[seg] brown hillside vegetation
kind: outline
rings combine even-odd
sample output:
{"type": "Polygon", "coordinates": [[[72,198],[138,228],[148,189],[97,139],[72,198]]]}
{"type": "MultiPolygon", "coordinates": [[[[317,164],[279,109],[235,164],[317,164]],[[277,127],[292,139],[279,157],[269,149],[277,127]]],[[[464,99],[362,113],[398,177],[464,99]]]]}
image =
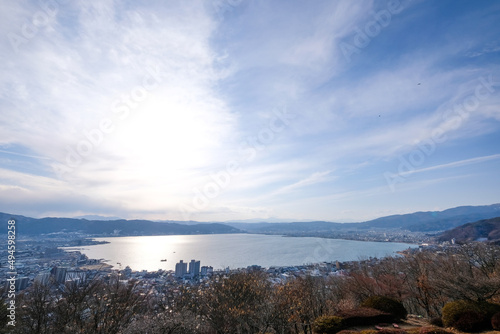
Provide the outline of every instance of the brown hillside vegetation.
{"type": "Polygon", "coordinates": [[[466,224],[445,232],[440,235],[438,239],[440,241],[448,241],[454,238],[458,242],[462,243],[475,241],[483,238],[490,242],[500,242],[500,217],[496,217],[491,219],[481,220],[477,222],[466,224]]]}
{"type": "MultiPolygon", "coordinates": [[[[401,257],[356,262],[347,270],[347,274],[324,277],[298,277],[274,284],[265,271],[243,272],[216,276],[202,285],[181,285],[173,283],[151,286],[149,290],[140,289],[138,284],[132,280],[125,282],[115,277],[95,277],[87,281],[57,286],[36,284],[19,294],[17,303],[16,326],[11,333],[121,333],[126,334],[147,333],[225,334],[242,333],[312,334],[315,327],[324,329],[323,333],[335,333],[341,330],[364,325],[371,330],[382,321],[390,324],[407,313],[421,315],[422,319],[441,318],[444,305],[450,302],[463,301],[461,305],[473,305],[472,311],[486,320],[481,325],[488,326],[486,319],[500,301],[500,246],[477,243],[469,245],[451,247],[440,252],[421,251],[401,257]],[[321,326],[335,325],[333,331],[321,326]]],[[[469,308],[447,317],[455,322],[451,325],[460,324],[471,315],[469,308]]],[[[414,333],[421,325],[406,326],[400,321],[400,332],[406,331],[414,333]]],[[[418,329],[419,333],[445,333],[442,329],[435,327],[418,329]]],[[[399,332],[394,328],[384,328],[389,332],[399,332]]]]}

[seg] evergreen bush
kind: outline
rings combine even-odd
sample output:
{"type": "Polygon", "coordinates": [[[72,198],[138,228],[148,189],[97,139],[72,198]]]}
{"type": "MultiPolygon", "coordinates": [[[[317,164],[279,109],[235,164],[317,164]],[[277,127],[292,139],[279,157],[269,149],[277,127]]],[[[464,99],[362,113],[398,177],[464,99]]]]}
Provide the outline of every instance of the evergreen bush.
{"type": "Polygon", "coordinates": [[[402,303],[391,298],[386,297],[382,296],[372,296],[365,300],[360,306],[365,307],[376,309],[393,315],[398,319],[405,319],[407,315],[407,312],[402,303]]]}
{"type": "Polygon", "coordinates": [[[495,330],[500,330],[500,312],[497,312],[492,316],[491,321],[492,328],[495,330]]]}
{"type": "Polygon", "coordinates": [[[376,325],[380,323],[390,323],[395,321],[395,317],[388,313],[378,310],[371,308],[367,308],[364,307],[351,310],[343,310],[337,314],[343,318],[343,323],[346,327],[355,326],[363,326],[376,325]]]}
{"type": "Polygon", "coordinates": [[[320,334],[333,334],[337,333],[343,329],[343,327],[342,318],[337,316],[321,316],[314,321],[313,329],[315,333],[320,334]]]}
{"type": "Polygon", "coordinates": [[[463,331],[477,331],[490,328],[491,325],[490,320],[494,314],[500,311],[500,305],[484,302],[477,302],[461,300],[458,300],[447,303],[442,310],[442,319],[444,327],[453,327],[458,329],[470,327],[471,329],[463,331]]]}
{"type": "Polygon", "coordinates": [[[429,321],[431,325],[433,325],[439,327],[443,327],[443,322],[441,318],[442,317],[435,317],[433,318],[429,321]]]}
{"type": "Polygon", "coordinates": [[[458,318],[453,325],[454,328],[464,332],[472,333],[473,332],[478,332],[488,327],[485,321],[485,315],[482,313],[474,311],[466,311],[461,313],[458,318]]]}

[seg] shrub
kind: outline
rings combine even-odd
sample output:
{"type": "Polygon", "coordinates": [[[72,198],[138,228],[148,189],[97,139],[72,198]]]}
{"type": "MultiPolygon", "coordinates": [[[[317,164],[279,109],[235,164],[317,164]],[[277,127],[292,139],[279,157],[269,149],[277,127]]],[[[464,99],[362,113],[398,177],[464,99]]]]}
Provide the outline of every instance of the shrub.
{"type": "Polygon", "coordinates": [[[430,324],[438,327],[443,327],[443,322],[441,318],[439,317],[435,317],[429,320],[430,324]]]}
{"type": "Polygon", "coordinates": [[[450,302],[442,308],[442,317],[443,325],[447,327],[453,327],[460,329],[458,326],[465,327],[463,328],[472,326],[476,331],[479,330],[489,328],[490,324],[488,320],[497,312],[500,311],[500,305],[493,304],[485,302],[476,302],[461,300],[450,302]],[[477,319],[481,319],[481,323],[478,323],[477,319]]]}
{"type": "Polygon", "coordinates": [[[343,327],[342,318],[337,316],[321,316],[314,321],[313,329],[315,333],[320,334],[333,334],[337,333],[342,330],[343,327]]]}
{"type": "Polygon", "coordinates": [[[458,300],[456,301],[448,302],[442,309],[442,317],[443,325],[447,327],[452,327],[459,317],[461,313],[468,311],[474,310],[472,303],[462,300],[458,300]]]}
{"type": "Polygon", "coordinates": [[[481,309],[485,311],[485,314],[487,318],[490,318],[495,314],[499,312],[500,312],[500,305],[492,303],[484,302],[480,302],[482,303],[478,303],[478,304],[481,309]]]}
{"type": "Polygon", "coordinates": [[[382,296],[372,296],[365,300],[361,305],[363,307],[367,307],[372,308],[394,315],[398,319],[403,319],[407,317],[407,312],[402,303],[390,298],[382,296]]]}
{"type": "Polygon", "coordinates": [[[484,314],[474,311],[465,311],[459,315],[458,319],[454,323],[453,327],[461,331],[466,332],[478,332],[487,327],[485,323],[485,318],[484,314]]]}
{"type": "Polygon", "coordinates": [[[359,308],[357,309],[349,310],[345,310],[338,313],[339,316],[343,318],[343,324],[348,327],[352,326],[375,325],[379,323],[390,323],[395,321],[394,316],[388,313],[383,312],[372,308],[359,308]]]}
{"type": "Polygon", "coordinates": [[[495,330],[500,330],[500,312],[497,312],[492,316],[491,321],[492,328],[495,330]]]}

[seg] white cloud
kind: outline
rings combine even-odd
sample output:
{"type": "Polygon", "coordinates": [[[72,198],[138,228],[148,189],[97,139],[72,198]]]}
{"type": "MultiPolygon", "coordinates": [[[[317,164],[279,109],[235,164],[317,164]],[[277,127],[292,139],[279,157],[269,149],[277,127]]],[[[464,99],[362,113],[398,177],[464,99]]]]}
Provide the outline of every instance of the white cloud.
{"type": "MultiPolygon", "coordinates": [[[[79,148],[88,148],[88,136],[100,131],[101,121],[109,119],[113,124],[113,130],[109,134],[95,135],[89,154],[80,154],[62,180],[54,181],[61,190],[72,185],[80,192],[98,200],[104,197],[113,198],[136,209],[149,197],[163,198],[163,203],[174,200],[177,193],[186,196],[185,188],[194,185],[191,169],[218,164],[216,150],[221,149],[221,141],[226,139],[236,121],[223,101],[218,97],[214,88],[220,75],[213,65],[218,55],[210,48],[210,39],[215,28],[215,21],[206,13],[202,2],[176,3],[148,8],[137,5],[133,8],[110,1],[93,4],[85,2],[60,5],[53,29],[46,33],[41,33],[20,48],[16,61],[10,60],[0,82],[3,91],[0,129],[3,134],[0,144],[26,147],[36,156],[48,157],[50,166],[66,167],[70,149],[80,153],[79,148]],[[160,85],[147,91],[147,98],[136,103],[131,100],[147,79],[152,83],[150,72],[160,70],[160,85]],[[135,185],[134,191],[122,191],[126,186],[135,185]],[[66,20],[70,14],[75,21],[66,20]],[[115,113],[120,108],[126,111],[115,113]],[[11,100],[8,104],[6,93],[11,100]]],[[[14,15],[23,5],[10,9],[14,15]]],[[[2,54],[14,57],[14,52],[10,50],[2,54]]],[[[24,173],[24,180],[32,177],[24,173]]],[[[21,182],[19,176],[13,182],[21,182]]]]}
{"type": "Polygon", "coordinates": [[[420,173],[430,171],[442,169],[454,168],[472,164],[480,163],[491,160],[498,159],[500,158],[500,154],[494,154],[496,155],[491,155],[462,160],[456,161],[450,163],[442,164],[425,168],[416,169],[412,171],[403,172],[400,175],[404,176],[412,174],[420,173]]]}
{"type": "Polygon", "coordinates": [[[306,178],[300,180],[294,183],[281,188],[277,190],[274,194],[275,195],[282,193],[288,193],[292,191],[294,191],[303,187],[309,186],[317,183],[324,182],[326,178],[331,172],[332,171],[325,171],[323,172],[316,172],[312,174],[306,178]]]}
{"type": "MultiPolygon", "coordinates": [[[[106,0],[98,3],[58,1],[57,13],[15,53],[7,39],[0,40],[0,59],[4,65],[0,79],[0,154],[19,160],[5,163],[18,172],[4,174],[2,181],[4,192],[26,193],[24,204],[45,187],[50,190],[50,208],[65,211],[54,199],[63,196],[67,207],[76,213],[79,199],[91,211],[105,210],[105,206],[114,212],[92,212],[122,216],[143,214],[162,215],[192,201],[195,188],[203,188],[231,159],[242,162],[242,172],[196,215],[215,217],[217,209],[227,215],[271,215],[290,198],[321,197],[330,191],[323,183],[358,177],[357,184],[373,180],[383,164],[414,149],[417,142],[427,141],[436,129],[442,130],[448,141],[439,147],[445,151],[456,141],[494,133],[498,128],[498,98],[494,93],[457,126],[447,114],[454,104],[461,103],[473,92],[479,77],[499,73],[491,63],[461,63],[456,57],[470,50],[492,55],[497,44],[485,44],[484,39],[451,40],[436,46],[416,40],[414,47],[407,47],[406,42],[415,21],[424,20],[426,3],[419,3],[422,12],[405,9],[349,63],[339,49],[339,42],[353,37],[355,28],[364,26],[382,5],[374,1],[357,2],[347,1],[306,3],[257,1],[215,5],[215,9],[201,1],[185,2],[121,3],[106,0]],[[242,161],[241,145],[268,128],[274,110],[283,106],[297,116],[249,161],[242,161]],[[59,180],[50,168],[68,165],[69,158],[73,166],[59,180]],[[102,134],[103,122],[113,128],[102,134]],[[29,161],[29,168],[20,168],[24,161],[29,161]],[[80,152],[85,148],[91,150],[87,155],[80,152]]],[[[0,17],[1,33],[17,32],[42,9],[37,2],[6,3],[0,17]]],[[[291,201],[305,213],[313,202],[291,201]]],[[[338,194],[365,194],[351,185],[338,194]]]]}

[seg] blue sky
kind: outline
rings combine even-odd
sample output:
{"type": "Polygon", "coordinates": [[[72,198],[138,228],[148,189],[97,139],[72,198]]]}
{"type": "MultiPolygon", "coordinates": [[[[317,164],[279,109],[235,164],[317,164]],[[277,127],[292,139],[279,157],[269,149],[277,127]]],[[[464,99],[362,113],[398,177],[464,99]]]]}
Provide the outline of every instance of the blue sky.
{"type": "Polygon", "coordinates": [[[500,202],[500,8],[499,1],[254,1],[239,0],[201,1],[46,1],[2,1],[0,15],[0,211],[36,217],[98,215],[134,218],[214,221],[246,219],[361,221],[391,214],[444,209],[461,205],[486,205],[500,202]]]}

